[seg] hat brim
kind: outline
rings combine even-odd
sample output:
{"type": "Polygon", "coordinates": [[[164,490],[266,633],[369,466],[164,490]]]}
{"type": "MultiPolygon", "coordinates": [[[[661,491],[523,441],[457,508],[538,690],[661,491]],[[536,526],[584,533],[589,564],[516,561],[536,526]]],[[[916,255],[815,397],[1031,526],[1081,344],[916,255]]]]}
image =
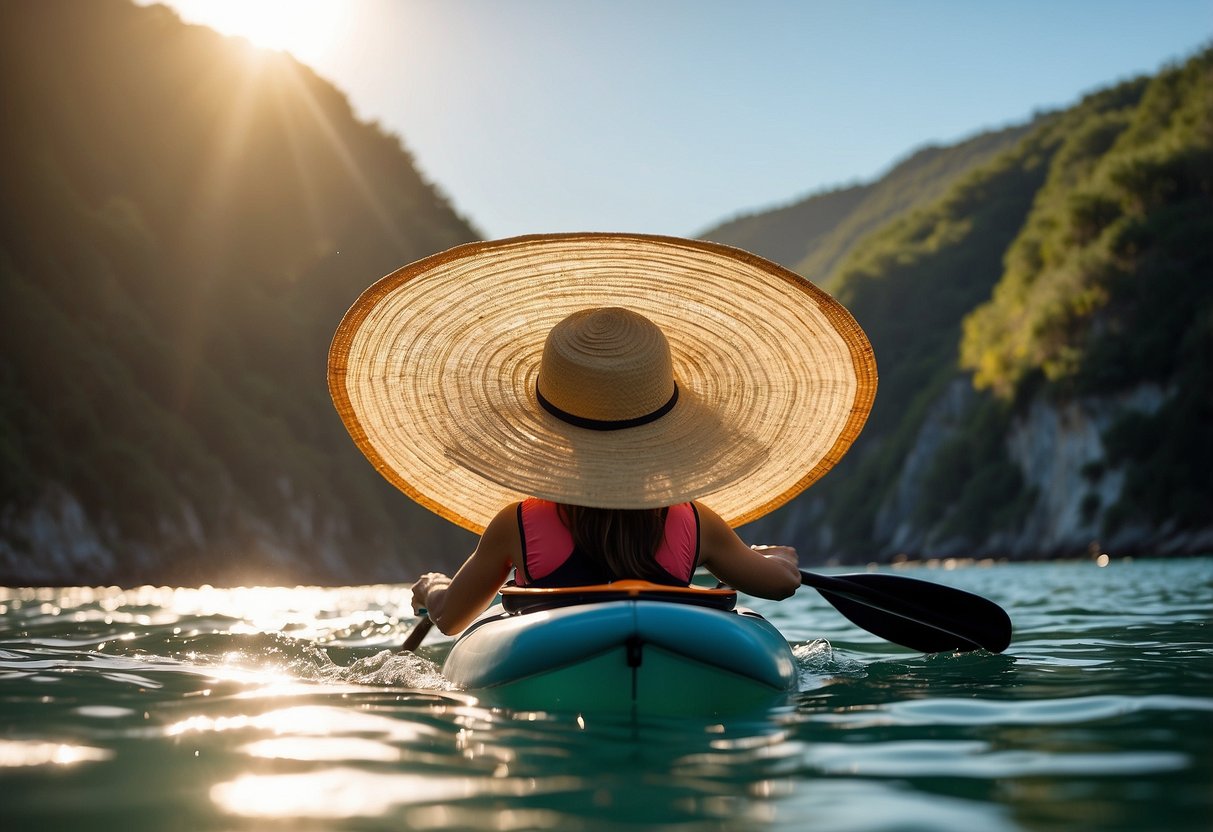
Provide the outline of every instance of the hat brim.
{"type": "Polygon", "coordinates": [[[733,526],[748,522],[778,507],[815,482],[844,455],[868,418],[878,379],[869,341],[848,311],[812,283],[769,261],[720,244],[645,235],[581,233],[532,236],[464,245],[405,266],[372,285],[344,316],[330,348],[328,375],[333,402],[355,442],[382,475],[420,504],[476,533],[507,503],[530,496],[579,505],[642,509],[701,498],[733,526]],[[601,306],[621,306],[648,317],[668,338],[680,397],[672,412],[648,425],[607,432],[569,426],[537,405],[534,388],[545,337],[551,328],[574,311],[601,306]]]}

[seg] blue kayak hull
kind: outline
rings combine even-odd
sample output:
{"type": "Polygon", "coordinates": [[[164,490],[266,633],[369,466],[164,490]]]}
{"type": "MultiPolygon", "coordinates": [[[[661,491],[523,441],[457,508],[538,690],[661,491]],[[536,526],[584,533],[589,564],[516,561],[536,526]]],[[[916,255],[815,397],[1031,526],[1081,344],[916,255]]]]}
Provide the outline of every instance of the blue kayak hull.
{"type": "Polygon", "coordinates": [[[743,712],[770,705],[794,689],[796,681],[795,663],[788,643],[773,625],[748,610],[726,611],[685,604],[642,600],[604,601],[535,612],[508,614],[495,607],[483,615],[455,643],[444,665],[443,674],[457,685],[489,697],[493,703],[516,709],[645,715],[715,715],[743,712]]]}

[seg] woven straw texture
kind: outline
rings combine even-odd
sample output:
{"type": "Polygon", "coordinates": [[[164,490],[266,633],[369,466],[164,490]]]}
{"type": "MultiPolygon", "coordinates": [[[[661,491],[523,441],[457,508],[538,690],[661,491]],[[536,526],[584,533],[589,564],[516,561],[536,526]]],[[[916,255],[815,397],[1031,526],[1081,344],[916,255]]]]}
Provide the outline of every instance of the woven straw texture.
{"type": "MultiPolygon", "coordinates": [[[[796,274],[746,252],[706,242],[627,234],[558,234],[465,245],[406,266],[369,287],[345,316],[330,348],[328,377],[331,397],[354,441],[382,475],[420,504],[476,533],[507,503],[529,496],[589,506],[639,509],[700,498],[733,526],[748,522],[778,507],[813,483],[842,457],[863,426],[875,395],[877,376],[870,343],[847,309],[796,274]],[[571,426],[540,408],[534,391],[547,332],[572,313],[596,307],[622,307],[655,322],[668,339],[679,400],[669,413],[650,424],[607,432],[571,426]]],[[[606,402],[605,418],[620,417],[606,402]]]]}

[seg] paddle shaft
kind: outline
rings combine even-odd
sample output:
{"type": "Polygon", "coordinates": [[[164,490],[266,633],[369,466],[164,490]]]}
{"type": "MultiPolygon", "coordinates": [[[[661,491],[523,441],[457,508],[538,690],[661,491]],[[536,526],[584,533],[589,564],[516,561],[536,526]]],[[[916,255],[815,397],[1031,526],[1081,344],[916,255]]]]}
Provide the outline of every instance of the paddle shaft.
{"type": "Polygon", "coordinates": [[[402,645],[400,653],[410,653],[416,650],[434,625],[433,621],[428,615],[420,620],[413,628],[402,645]]]}

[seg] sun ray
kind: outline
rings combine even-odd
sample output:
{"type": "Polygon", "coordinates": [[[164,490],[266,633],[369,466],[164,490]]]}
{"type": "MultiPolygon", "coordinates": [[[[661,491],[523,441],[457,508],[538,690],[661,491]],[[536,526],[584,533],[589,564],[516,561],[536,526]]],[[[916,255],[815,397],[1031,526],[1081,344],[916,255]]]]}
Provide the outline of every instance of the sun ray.
{"type": "Polygon", "coordinates": [[[318,255],[330,248],[333,242],[329,237],[324,218],[319,187],[313,166],[307,163],[306,155],[300,139],[301,134],[295,112],[288,99],[288,86],[279,83],[273,90],[274,107],[283,124],[290,156],[302,194],[303,204],[312,233],[313,253],[318,255]]]}
{"type": "Polygon", "coordinates": [[[376,194],[363,170],[359,167],[352,153],[327,116],[311,91],[296,72],[288,72],[287,77],[291,82],[319,128],[369,208],[393,243],[407,251],[407,241],[401,231],[399,224],[393,220],[391,211],[376,194]]]}
{"type": "MultiPolygon", "coordinates": [[[[224,208],[229,199],[239,166],[238,162],[254,117],[258,78],[263,68],[262,56],[251,52],[237,86],[221,99],[227,103],[221,123],[216,126],[209,155],[196,179],[197,189],[185,213],[187,218],[184,234],[195,271],[202,278],[192,283],[191,296],[182,306],[185,316],[178,331],[181,360],[176,403],[179,408],[188,408],[196,372],[202,361],[207,330],[208,301],[229,256],[228,245],[230,241],[224,229],[227,213],[224,208]]],[[[210,93],[206,85],[222,85],[221,79],[209,78],[201,81],[195,93],[201,96],[210,93]]]]}

